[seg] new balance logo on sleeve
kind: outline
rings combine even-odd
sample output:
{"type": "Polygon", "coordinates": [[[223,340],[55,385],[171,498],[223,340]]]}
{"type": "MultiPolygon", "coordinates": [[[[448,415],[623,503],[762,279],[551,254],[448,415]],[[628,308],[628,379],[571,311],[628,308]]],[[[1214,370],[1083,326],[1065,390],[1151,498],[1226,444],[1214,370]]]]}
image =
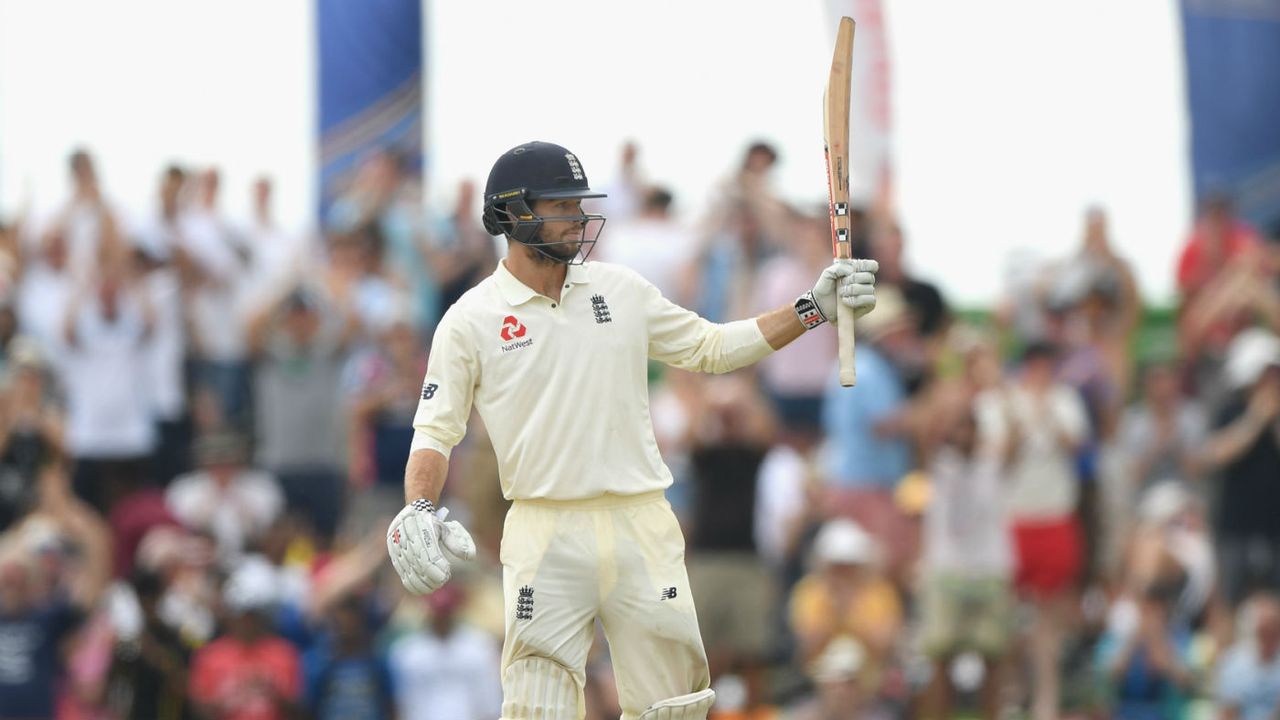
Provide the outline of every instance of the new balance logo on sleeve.
{"type": "Polygon", "coordinates": [[[662,591],[660,600],[666,600],[675,599],[677,596],[677,588],[673,586],[665,588],[662,591]]]}

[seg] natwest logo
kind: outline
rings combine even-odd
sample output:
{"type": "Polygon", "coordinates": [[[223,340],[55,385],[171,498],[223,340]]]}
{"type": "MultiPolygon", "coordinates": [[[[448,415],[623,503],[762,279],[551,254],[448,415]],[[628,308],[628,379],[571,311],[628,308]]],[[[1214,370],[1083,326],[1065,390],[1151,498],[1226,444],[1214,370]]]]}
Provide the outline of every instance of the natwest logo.
{"type": "Polygon", "coordinates": [[[514,339],[522,337],[526,334],[527,328],[514,316],[509,315],[504,318],[503,325],[500,332],[501,338],[505,341],[511,341],[514,339]]]}

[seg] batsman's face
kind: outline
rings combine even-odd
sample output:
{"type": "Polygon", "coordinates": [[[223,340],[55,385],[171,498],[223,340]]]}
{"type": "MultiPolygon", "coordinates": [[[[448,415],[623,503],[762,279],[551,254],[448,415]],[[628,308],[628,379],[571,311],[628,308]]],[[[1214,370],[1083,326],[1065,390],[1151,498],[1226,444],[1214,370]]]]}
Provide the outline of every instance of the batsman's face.
{"type": "Polygon", "coordinates": [[[535,200],[530,207],[536,216],[545,218],[538,234],[542,243],[555,244],[542,249],[552,254],[567,259],[573,258],[578,252],[583,241],[586,223],[585,219],[577,219],[583,216],[582,200],[573,198],[563,199],[535,200]]]}

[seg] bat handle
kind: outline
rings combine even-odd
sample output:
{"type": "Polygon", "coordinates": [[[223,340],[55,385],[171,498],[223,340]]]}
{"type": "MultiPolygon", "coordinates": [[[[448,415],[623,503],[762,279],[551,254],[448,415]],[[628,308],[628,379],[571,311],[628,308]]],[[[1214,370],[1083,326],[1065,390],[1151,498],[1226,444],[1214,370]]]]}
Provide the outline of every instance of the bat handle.
{"type": "Polygon", "coordinates": [[[840,369],[839,376],[840,384],[844,387],[853,387],[856,383],[854,317],[854,310],[837,297],[837,335],[840,369]]]}

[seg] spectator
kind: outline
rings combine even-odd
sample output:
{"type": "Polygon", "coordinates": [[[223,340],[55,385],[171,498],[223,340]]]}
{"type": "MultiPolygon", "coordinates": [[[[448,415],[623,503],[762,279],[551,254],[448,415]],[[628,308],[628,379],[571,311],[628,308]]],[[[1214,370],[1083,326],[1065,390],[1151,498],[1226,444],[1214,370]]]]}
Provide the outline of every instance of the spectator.
{"type": "Polygon", "coordinates": [[[234,567],[243,553],[276,519],[284,509],[284,496],[275,478],[268,473],[247,466],[249,450],[243,439],[234,432],[209,433],[196,441],[195,454],[199,470],[175,479],[166,492],[166,504],[175,517],[187,528],[209,535],[214,539],[219,560],[224,567],[234,567]]]}
{"type": "Polygon", "coordinates": [[[72,195],[58,213],[54,221],[54,233],[65,234],[68,252],[68,267],[72,277],[81,283],[93,274],[103,248],[120,242],[121,228],[119,213],[103,193],[92,156],[85,149],[77,149],[70,155],[69,166],[71,177],[72,195]]]}
{"type": "Polygon", "coordinates": [[[42,480],[47,515],[29,517],[21,528],[0,539],[0,719],[13,720],[54,717],[55,694],[63,671],[60,660],[62,646],[98,603],[110,572],[110,536],[102,521],[92,510],[69,495],[66,478],[58,468],[50,466],[42,480]],[[64,553],[63,537],[78,549],[78,561],[64,553]]]}
{"type": "Polygon", "coordinates": [[[688,570],[713,683],[730,673],[741,678],[746,685],[745,711],[754,712],[765,703],[764,662],[772,649],[772,604],[774,599],[770,576],[759,561],[754,539],[758,474],[774,435],[773,421],[765,400],[743,375],[707,378],[699,407],[692,420],[690,467],[694,493],[688,543],[688,570]],[[736,588],[731,594],[723,588],[736,588]]]}
{"type": "Polygon", "coordinates": [[[358,388],[352,402],[349,438],[349,479],[361,492],[356,502],[370,504],[368,510],[396,512],[403,502],[403,473],[413,435],[412,421],[420,400],[422,382],[426,369],[427,354],[420,337],[410,322],[395,322],[380,335],[378,351],[363,357],[358,370],[358,388]]]}
{"type": "Polygon", "coordinates": [[[935,667],[926,693],[924,718],[953,718],[951,665],[961,652],[977,652],[985,665],[981,695],[982,717],[993,720],[999,715],[1003,664],[1011,642],[1013,548],[1009,539],[1010,527],[1003,500],[1006,483],[1006,470],[1017,438],[1010,438],[1004,397],[997,392],[984,393],[971,405],[965,397],[951,406],[941,420],[946,433],[931,466],[932,493],[926,515],[921,598],[923,613],[922,639],[935,667]]]}
{"type": "Polygon", "coordinates": [[[184,313],[183,290],[174,261],[176,249],[183,245],[181,192],[186,182],[186,172],[178,166],[172,164],[161,174],[158,209],[139,229],[134,240],[134,270],[139,276],[141,289],[156,312],[155,325],[147,346],[150,399],[155,424],[156,448],[154,461],[155,479],[162,484],[191,469],[188,447],[191,439],[189,408],[186,396],[186,354],[187,332],[184,313]]]}
{"type": "Polygon", "coordinates": [[[912,470],[911,424],[905,383],[893,361],[916,347],[916,338],[902,296],[887,288],[877,292],[877,309],[861,319],[856,364],[859,382],[856,393],[839,386],[834,369],[830,372],[823,407],[823,427],[827,442],[824,469],[828,488],[824,504],[827,510],[855,520],[888,551],[887,564],[892,576],[905,582],[905,563],[913,551],[908,545],[909,523],[894,501],[894,488],[912,470]]]}
{"type": "Polygon", "coordinates": [[[854,638],[845,635],[833,639],[822,653],[807,668],[807,673],[815,688],[815,696],[795,710],[794,714],[787,716],[792,720],[844,720],[850,718],[862,720],[877,720],[886,715],[874,706],[874,697],[867,694],[867,665],[864,648],[854,638]]]}
{"type": "Polygon", "coordinates": [[[372,649],[368,619],[363,600],[356,595],[349,595],[330,610],[328,620],[331,639],[328,645],[315,648],[307,657],[307,694],[309,709],[316,720],[390,720],[396,717],[392,681],[386,658],[372,649]]]}
{"type": "Polygon", "coordinates": [[[895,587],[879,572],[880,552],[875,540],[852,521],[841,518],[825,522],[815,539],[813,549],[814,569],[797,584],[790,597],[790,622],[797,639],[800,665],[806,665],[822,655],[837,637],[852,636],[866,652],[867,669],[865,693],[871,698],[877,694],[902,628],[903,612],[895,587]]]}
{"type": "Polygon", "coordinates": [[[1254,329],[1242,334],[1232,342],[1226,368],[1227,383],[1234,393],[1217,414],[1213,431],[1205,445],[1205,464],[1216,472],[1218,487],[1218,511],[1215,525],[1225,593],[1231,605],[1237,605],[1251,590],[1280,588],[1280,523],[1276,522],[1275,508],[1280,507],[1280,483],[1276,482],[1276,469],[1280,467],[1280,339],[1266,330],[1254,329]]]}
{"type": "Polygon", "coordinates": [[[65,353],[64,327],[68,304],[78,285],[70,273],[68,243],[65,230],[55,226],[43,232],[33,257],[23,259],[16,297],[18,326],[20,333],[35,340],[47,358],[55,374],[61,374],[60,362],[65,353]]]}
{"type": "MultiPolygon", "coordinates": [[[[355,259],[352,268],[366,275],[386,278],[407,291],[412,318],[424,328],[433,328],[443,310],[439,307],[440,289],[435,253],[423,239],[420,213],[421,189],[407,171],[407,161],[390,148],[383,148],[375,152],[361,164],[351,188],[331,206],[325,227],[334,238],[362,237],[372,239],[376,247],[362,258],[355,259]]],[[[334,257],[333,266],[345,263],[334,257]]]]}
{"type": "Polygon", "coordinates": [[[1201,501],[1188,487],[1170,479],[1154,485],[1143,494],[1137,507],[1138,523],[1128,538],[1119,584],[1119,596],[1112,614],[1112,625],[1126,623],[1134,604],[1148,588],[1160,588],[1174,600],[1162,610],[1168,615],[1167,623],[1192,630],[1206,621],[1215,621],[1219,593],[1216,562],[1209,536],[1208,520],[1201,501]]]}
{"type": "MultiPolygon", "coordinates": [[[[762,384],[770,398],[782,432],[803,451],[811,449],[821,438],[822,403],[836,352],[836,333],[806,333],[784,349],[765,358],[759,365],[762,384]]],[[[807,279],[830,263],[830,226],[827,216],[797,216],[793,219],[796,251],[778,254],[764,262],[760,269],[755,312],[777,306],[808,291],[811,284],[807,279]]]]}
{"type": "Polygon", "coordinates": [[[1120,398],[1127,395],[1131,372],[1131,340],[1142,313],[1141,297],[1129,263],[1117,254],[1110,240],[1106,212],[1097,206],[1086,210],[1084,238],[1079,250],[1057,266],[1049,299],[1049,306],[1059,308],[1076,307],[1074,320],[1098,348],[1110,385],[1118,389],[1120,398]]]}
{"type": "Polygon", "coordinates": [[[0,533],[34,508],[38,500],[38,480],[45,469],[63,455],[64,423],[62,413],[54,404],[47,389],[49,381],[41,353],[35,343],[28,339],[16,342],[0,399],[0,533]]]}
{"type": "Polygon", "coordinates": [[[226,632],[196,652],[190,671],[189,694],[198,714],[211,720],[282,720],[302,717],[302,678],[298,653],[289,643],[271,633],[268,613],[274,602],[273,575],[261,559],[249,558],[233,571],[223,587],[223,605],[225,609],[226,632]]]}
{"type": "Polygon", "coordinates": [[[1204,200],[1200,217],[1180,253],[1177,266],[1177,286],[1186,299],[1193,298],[1210,284],[1220,271],[1237,258],[1247,254],[1259,245],[1260,239],[1256,229],[1236,216],[1234,204],[1226,194],[1217,193],[1209,196],[1204,200]]]}
{"type": "Polygon", "coordinates": [[[907,269],[905,259],[905,234],[899,224],[893,223],[873,239],[871,256],[881,264],[876,280],[883,285],[892,285],[900,291],[909,309],[918,335],[923,338],[939,338],[949,323],[949,312],[944,297],[936,285],[912,275],[907,269]]]}
{"type": "MultiPolygon", "coordinates": [[[[438,223],[432,241],[431,256],[439,277],[440,295],[437,306],[442,313],[486,275],[497,262],[497,246],[492,236],[487,233],[477,219],[480,215],[476,208],[476,188],[473,181],[465,180],[459,183],[453,213],[438,223]]],[[[435,318],[424,317],[422,327],[433,327],[435,318]]]]}
{"type": "Polygon", "coordinates": [[[1174,598],[1167,587],[1154,585],[1144,589],[1139,598],[1137,628],[1123,636],[1104,638],[1099,650],[1103,669],[1113,689],[1113,716],[1119,720],[1159,720],[1182,717],[1187,696],[1195,680],[1189,665],[1190,634],[1185,627],[1169,622],[1169,610],[1174,598]]]}
{"type": "Polygon", "coordinates": [[[155,313],[145,294],[128,274],[125,258],[117,252],[104,251],[102,275],[70,301],[63,334],[68,351],[62,365],[67,396],[67,450],[76,460],[73,483],[76,493],[102,514],[108,513],[115,501],[140,484],[147,474],[150,456],[155,446],[155,431],[147,389],[149,385],[146,344],[155,326],[155,313]]]}
{"type": "Polygon", "coordinates": [[[386,269],[384,262],[384,237],[376,224],[361,225],[347,233],[333,235],[330,239],[329,267],[325,280],[325,289],[330,297],[351,308],[359,322],[362,343],[367,346],[375,341],[376,335],[397,320],[405,317],[409,306],[397,277],[386,269]]]}
{"type": "Polygon", "coordinates": [[[282,228],[275,217],[273,208],[274,186],[270,178],[264,176],[256,178],[252,187],[252,215],[244,233],[249,266],[250,279],[247,284],[250,296],[257,296],[276,287],[303,271],[302,246],[282,228]]]}
{"type": "Polygon", "coordinates": [[[423,598],[430,613],[429,625],[426,629],[401,638],[391,647],[389,659],[397,698],[397,713],[400,720],[433,720],[440,717],[461,720],[487,720],[500,714],[502,698],[499,674],[499,659],[494,638],[458,621],[457,616],[467,596],[457,579],[423,598]]]}
{"type": "Polygon", "coordinates": [[[273,473],[280,482],[288,505],[301,510],[322,542],[329,542],[337,528],[344,487],[341,476],[345,467],[343,415],[334,408],[340,403],[341,371],[349,342],[357,326],[348,306],[328,304],[312,290],[298,288],[272,299],[250,319],[250,346],[259,361],[257,369],[258,415],[257,465],[273,473]]]}
{"type": "Polygon", "coordinates": [[[206,169],[196,180],[196,203],[183,217],[180,236],[182,244],[175,252],[175,262],[180,272],[190,326],[190,338],[195,364],[195,384],[197,389],[209,392],[216,400],[221,417],[243,431],[249,428],[251,408],[250,368],[247,355],[244,298],[249,265],[243,239],[219,208],[220,175],[216,169],[206,169]]]}
{"type": "Polygon", "coordinates": [[[178,632],[161,618],[159,608],[165,589],[163,577],[151,571],[139,571],[131,577],[130,584],[141,611],[141,626],[135,636],[122,634],[117,638],[114,655],[108,676],[106,697],[108,708],[116,718],[145,718],[157,720],[186,720],[193,717],[187,697],[187,670],[190,659],[190,649],[178,632]]]}
{"type": "Polygon", "coordinates": [[[1133,484],[1127,495],[1131,500],[1159,481],[1169,479],[1190,483],[1200,478],[1198,455],[1207,435],[1207,422],[1202,408],[1192,399],[1183,396],[1176,367],[1168,363],[1149,366],[1142,375],[1142,398],[1123,416],[1118,435],[1119,443],[1129,465],[1133,484]]]}
{"type": "Polygon", "coordinates": [[[1223,720],[1273,720],[1280,705],[1280,597],[1272,593],[1262,593],[1254,596],[1246,605],[1247,631],[1243,639],[1227,651],[1219,667],[1217,681],[1217,698],[1223,720]]]}
{"type": "Polygon", "coordinates": [[[1061,673],[1059,659],[1068,628],[1069,610],[1082,564],[1083,540],[1076,514],[1079,486],[1074,457],[1087,437],[1087,420],[1082,402],[1072,389],[1054,381],[1056,350],[1048,344],[1034,343],[1026,347],[1018,379],[1006,390],[1014,431],[1020,439],[1009,472],[1010,488],[1006,496],[1013,526],[1017,560],[1015,586],[1032,603],[1035,614],[1028,644],[1033,681],[1032,716],[1038,720],[1058,716],[1061,673]]]}
{"type": "Polygon", "coordinates": [[[643,191],[636,216],[628,221],[619,221],[611,216],[607,241],[601,244],[595,252],[601,260],[625,265],[635,270],[661,290],[664,297],[678,301],[684,293],[693,242],[687,230],[678,223],[672,210],[674,196],[666,188],[655,186],[643,191]]]}

